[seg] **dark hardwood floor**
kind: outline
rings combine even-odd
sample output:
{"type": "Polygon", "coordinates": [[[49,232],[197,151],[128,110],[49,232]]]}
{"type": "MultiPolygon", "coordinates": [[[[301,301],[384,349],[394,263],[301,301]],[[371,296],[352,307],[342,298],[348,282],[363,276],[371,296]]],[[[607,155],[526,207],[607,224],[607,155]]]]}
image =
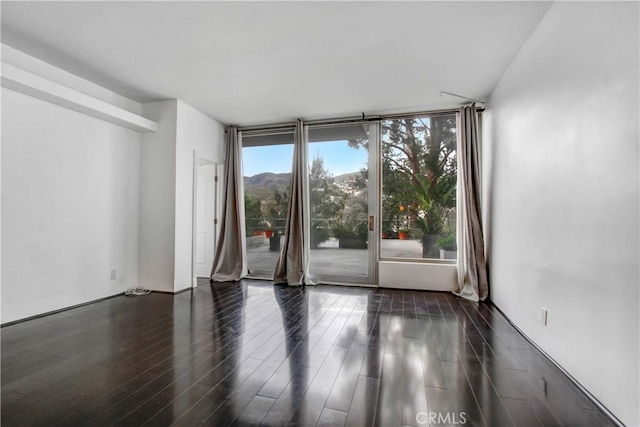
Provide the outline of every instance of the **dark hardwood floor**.
{"type": "Polygon", "coordinates": [[[419,425],[522,426],[614,426],[556,367],[527,342],[491,305],[470,303],[449,294],[330,286],[290,288],[257,281],[211,285],[205,280],[195,291],[176,295],[154,294],[138,297],[118,297],[1,329],[2,386],[1,421],[3,426],[57,425],[70,426],[264,425],[389,426],[419,425]]]}

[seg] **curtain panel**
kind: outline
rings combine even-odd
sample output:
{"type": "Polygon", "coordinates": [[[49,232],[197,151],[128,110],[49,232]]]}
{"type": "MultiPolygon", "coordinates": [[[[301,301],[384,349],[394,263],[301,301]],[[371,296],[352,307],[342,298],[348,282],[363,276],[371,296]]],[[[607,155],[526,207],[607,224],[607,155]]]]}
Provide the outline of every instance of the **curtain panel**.
{"type": "Polygon", "coordinates": [[[457,242],[458,248],[458,286],[454,293],[459,296],[474,301],[483,301],[487,298],[489,290],[484,245],[484,238],[481,219],[480,154],[479,156],[477,114],[475,105],[460,108],[458,115],[458,187],[459,205],[457,242]]]}
{"type": "Polygon", "coordinates": [[[284,237],[284,242],[274,272],[274,283],[285,283],[292,286],[311,284],[311,280],[309,276],[309,251],[305,244],[309,238],[309,226],[308,213],[304,207],[303,190],[307,184],[306,151],[304,143],[304,127],[302,121],[298,120],[294,135],[294,147],[290,193],[284,237]]]}
{"type": "Polygon", "coordinates": [[[216,248],[210,279],[216,282],[237,281],[248,275],[247,256],[246,249],[244,196],[241,139],[238,134],[236,127],[231,126],[226,129],[226,150],[224,188],[220,232],[216,248]]]}

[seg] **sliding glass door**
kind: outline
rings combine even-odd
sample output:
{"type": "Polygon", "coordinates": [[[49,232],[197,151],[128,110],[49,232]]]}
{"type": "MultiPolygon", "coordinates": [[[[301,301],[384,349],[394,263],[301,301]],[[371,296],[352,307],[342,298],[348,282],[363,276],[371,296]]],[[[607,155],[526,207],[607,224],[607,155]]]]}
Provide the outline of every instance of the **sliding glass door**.
{"type": "Polygon", "coordinates": [[[376,220],[374,216],[376,209],[376,179],[376,162],[370,153],[374,153],[377,145],[377,124],[357,123],[358,124],[307,126],[308,209],[310,224],[310,275],[321,283],[343,283],[373,285],[375,281],[376,220]]]}

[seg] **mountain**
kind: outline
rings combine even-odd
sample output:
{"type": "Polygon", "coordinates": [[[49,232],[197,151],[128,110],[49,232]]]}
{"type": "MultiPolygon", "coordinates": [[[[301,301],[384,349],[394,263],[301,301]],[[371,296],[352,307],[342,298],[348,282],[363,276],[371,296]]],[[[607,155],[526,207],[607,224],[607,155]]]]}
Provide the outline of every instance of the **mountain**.
{"type": "Polygon", "coordinates": [[[334,176],[334,182],[338,183],[347,182],[354,182],[356,178],[360,176],[362,172],[358,171],[357,172],[353,172],[345,173],[340,175],[334,176]]]}
{"type": "Polygon", "coordinates": [[[290,184],[291,173],[273,173],[267,172],[248,177],[244,176],[244,181],[245,193],[251,196],[263,199],[272,194],[274,189],[287,190],[290,184]]]}
{"type": "Polygon", "coordinates": [[[273,173],[267,172],[248,177],[244,177],[245,186],[256,187],[274,186],[278,187],[282,186],[287,187],[292,174],[290,173],[273,173]]]}
{"type": "MultiPolygon", "coordinates": [[[[245,175],[244,180],[245,193],[251,196],[256,197],[262,200],[267,198],[272,194],[274,189],[288,190],[292,173],[275,173],[267,172],[248,177],[245,175]]],[[[349,185],[351,183],[355,182],[356,177],[360,176],[360,171],[338,175],[334,177],[334,182],[337,184],[349,185]]]]}

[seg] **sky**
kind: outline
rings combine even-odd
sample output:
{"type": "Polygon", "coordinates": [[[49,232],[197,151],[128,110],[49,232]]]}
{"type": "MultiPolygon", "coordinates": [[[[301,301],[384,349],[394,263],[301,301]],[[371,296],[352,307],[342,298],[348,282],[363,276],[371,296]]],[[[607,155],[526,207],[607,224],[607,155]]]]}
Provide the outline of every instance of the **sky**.
{"type": "MultiPolygon", "coordinates": [[[[326,167],[333,176],[358,171],[367,165],[367,151],[362,148],[356,149],[349,147],[347,141],[332,141],[330,142],[314,142],[309,144],[309,156],[311,161],[314,157],[322,157],[326,167]]],[[[284,173],[291,172],[293,149],[293,144],[277,145],[243,148],[243,160],[244,176],[253,176],[262,172],[284,173]]]]}

